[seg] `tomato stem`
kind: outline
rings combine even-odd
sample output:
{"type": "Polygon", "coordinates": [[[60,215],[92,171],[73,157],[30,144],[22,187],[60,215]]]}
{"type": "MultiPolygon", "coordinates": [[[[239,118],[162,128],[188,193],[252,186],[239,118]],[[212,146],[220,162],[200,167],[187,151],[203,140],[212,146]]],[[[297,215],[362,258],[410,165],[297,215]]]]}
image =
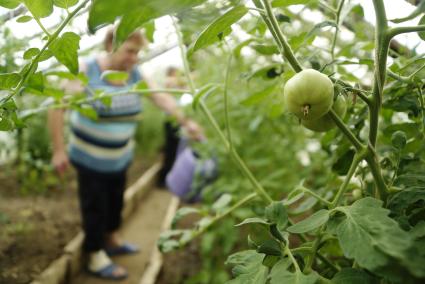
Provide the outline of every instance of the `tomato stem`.
{"type": "MultiPolygon", "coordinates": [[[[270,25],[267,25],[278,44],[283,50],[282,56],[287,59],[289,63],[294,70],[294,71],[299,72],[303,69],[298,61],[295,56],[292,50],[285,37],[280,29],[277,19],[273,13],[271,5],[268,0],[262,0],[263,5],[267,15],[268,20],[270,25]]],[[[258,1],[254,1],[255,5],[259,8],[263,8],[258,1]]],[[[263,19],[264,21],[264,16],[263,19]]]]}
{"type": "Polygon", "coordinates": [[[335,112],[332,108],[328,113],[337,126],[355,147],[358,152],[362,149],[366,148],[360,141],[350,130],[344,123],[341,119],[335,112]]]}
{"type": "Polygon", "coordinates": [[[302,111],[305,118],[309,113],[309,111],[311,107],[309,104],[307,104],[302,107],[302,111]]]}
{"type": "MultiPolygon", "coordinates": [[[[226,137],[223,132],[220,128],[217,122],[209,110],[202,98],[201,98],[199,102],[200,107],[209,122],[218,135],[223,144],[228,150],[230,155],[233,159],[245,177],[250,181],[258,195],[267,203],[272,203],[273,200],[268,194],[252,173],[246,165],[243,160],[236,151],[231,143],[226,137]]],[[[190,74],[190,70],[186,55],[185,48],[182,37],[179,30],[177,23],[173,19],[173,24],[177,34],[179,46],[185,72],[184,72],[187,78],[190,83],[190,87],[192,94],[196,94],[196,90],[195,85],[189,74],[190,74]]]]}

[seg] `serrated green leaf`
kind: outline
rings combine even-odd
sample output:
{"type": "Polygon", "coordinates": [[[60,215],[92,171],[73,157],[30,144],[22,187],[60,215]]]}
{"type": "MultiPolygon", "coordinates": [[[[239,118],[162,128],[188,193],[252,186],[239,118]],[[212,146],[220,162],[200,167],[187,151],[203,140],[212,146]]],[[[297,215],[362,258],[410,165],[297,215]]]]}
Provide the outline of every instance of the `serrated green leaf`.
{"type": "Polygon", "coordinates": [[[225,208],[229,205],[232,200],[232,195],[228,194],[222,194],[219,199],[217,201],[216,200],[212,206],[212,210],[215,212],[217,212],[225,208]]]}
{"type": "Polygon", "coordinates": [[[196,110],[199,104],[200,100],[205,98],[218,89],[218,87],[217,85],[209,84],[204,86],[194,95],[194,98],[192,103],[192,107],[195,111],[196,110]]]}
{"type": "Polygon", "coordinates": [[[53,10],[53,0],[24,0],[23,2],[28,9],[35,18],[43,18],[47,17],[52,14],[53,10]]]}
{"type": "Polygon", "coordinates": [[[93,33],[100,28],[108,24],[112,24],[119,17],[125,18],[131,13],[135,11],[141,13],[140,16],[143,20],[137,20],[137,25],[141,25],[145,22],[166,15],[178,13],[203,3],[206,0],[168,0],[164,1],[152,0],[122,0],[118,1],[114,0],[105,0],[101,1],[94,1],[90,10],[88,22],[89,31],[93,33]]]}
{"type": "Polygon", "coordinates": [[[119,81],[123,82],[127,81],[129,77],[129,73],[128,72],[120,71],[116,71],[106,70],[108,71],[104,71],[101,75],[101,79],[107,81],[119,81]]]}
{"type": "Polygon", "coordinates": [[[24,53],[23,57],[26,61],[27,60],[31,59],[37,55],[40,51],[38,48],[31,48],[27,50],[24,53]]]}
{"type": "Polygon", "coordinates": [[[425,209],[425,208],[421,205],[425,203],[425,187],[413,187],[404,190],[400,192],[393,195],[388,202],[388,207],[391,211],[391,215],[400,225],[400,226],[406,230],[410,230],[411,228],[415,226],[417,221],[415,217],[417,214],[415,209],[425,209]]]}
{"type": "Polygon", "coordinates": [[[332,283],[337,284],[356,284],[360,283],[365,284],[377,284],[380,282],[379,281],[364,271],[350,268],[344,268],[335,275],[332,279],[332,283]]]}
{"type": "Polygon", "coordinates": [[[264,241],[258,246],[257,251],[259,253],[263,253],[267,255],[280,256],[282,255],[280,244],[279,242],[273,239],[269,239],[264,241]]]}
{"type": "Polygon", "coordinates": [[[79,0],[53,0],[54,5],[61,8],[67,9],[77,4],[79,0]]]}
{"type": "Polygon", "coordinates": [[[42,72],[40,71],[39,71],[30,76],[28,80],[27,85],[26,87],[37,91],[42,93],[44,90],[44,77],[42,72]]]}
{"type": "Polygon", "coordinates": [[[249,106],[258,105],[272,94],[276,88],[276,85],[271,85],[264,89],[251,95],[247,98],[242,101],[241,104],[245,106],[249,106]]]}
{"type": "Polygon", "coordinates": [[[291,233],[302,234],[313,230],[319,228],[319,227],[327,222],[329,218],[329,211],[324,209],[321,209],[305,219],[287,228],[287,230],[291,233]]]}
{"type": "Polygon", "coordinates": [[[420,1],[419,5],[416,8],[416,9],[411,12],[408,16],[400,18],[392,19],[391,21],[395,23],[399,23],[407,21],[413,19],[421,14],[425,12],[425,3],[424,1],[420,1]]]}
{"type": "Polygon", "coordinates": [[[293,5],[300,5],[304,4],[304,5],[309,3],[310,2],[314,2],[317,0],[273,0],[272,2],[272,6],[275,7],[285,7],[293,5]]]}
{"type": "Polygon", "coordinates": [[[263,55],[268,55],[279,54],[280,51],[279,50],[276,45],[270,45],[258,44],[254,44],[256,45],[251,45],[252,48],[259,53],[263,55]]]}
{"type": "MultiPolygon", "coordinates": [[[[418,36],[423,40],[425,41],[425,32],[418,32],[418,36]]],[[[419,25],[425,25],[425,14],[420,20],[418,24],[419,25]]],[[[423,6],[425,2],[422,2],[422,6],[423,6]]]]}
{"type": "Polygon", "coordinates": [[[240,223],[235,225],[236,227],[248,224],[255,224],[270,225],[270,223],[263,219],[256,217],[252,218],[248,218],[243,221],[240,223]]]}
{"type": "Polygon", "coordinates": [[[8,9],[14,9],[18,7],[21,1],[19,0],[0,0],[0,6],[8,9]]]}
{"type": "Polygon", "coordinates": [[[316,24],[311,31],[307,34],[307,38],[312,36],[318,34],[321,29],[327,27],[331,27],[338,28],[337,24],[335,22],[331,21],[323,21],[323,22],[316,24]]]}
{"type": "Polygon", "coordinates": [[[227,282],[227,284],[266,284],[268,273],[268,268],[263,265],[262,262],[265,255],[257,253],[255,250],[249,250],[245,251],[239,252],[227,257],[226,265],[233,265],[232,273],[235,278],[227,282]]]}
{"type": "Polygon", "coordinates": [[[0,74],[0,90],[9,90],[17,86],[17,85],[21,79],[21,76],[17,73],[6,73],[4,74],[0,74]]]}
{"type": "Polygon", "coordinates": [[[408,233],[402,230],[398,225],[396,221],[388,217],[389,210],[382,208],[382,201],[369,197],[357,201],[350,206],[340,207],[334,209],[341,212],[346,216],[334,220],[337,224],[336,231],[337,236],[345,256],[349,258],[354,258],[361,267],[371,270],[377,269],[384,266],[389,262],[391,258],[404,259],[407,255],[407,251],[413,243],[408,233]]]}
{"type": "Polygon", "coordinates": [[[17,18],[16,22],[21,23],[25,23],[30,21],[34,18],[28,15],[23,15],[25,16],[22,16],[18,18],[17,18]]]}
{"type": "Polygon", "coordinates": [[[78,57],[78,53],[80,37],[76,34],[72,32],[66,32],[60,37],[53,41],[49,49],[51,51],[58,61],[65,65],[71,73],[77,75],[79,70],[78,57]]]}
{"type": "Polygon", "coordinates": [[[218,18],[213,21],[199,36],[195,41],[188,51],[188,56],[200,49],[208,46],[222,39],[222,37],[228,34],[232,25],[242,18],[249,10],[244,6],[236,6],[218,18]]]}
{"type": "Polygon", "coordinates": [[[293,272],[288,271],[289,265],[292,264],[287,261],[283,260],[275,265],[271,271],[270,276],[270,284],[280,284],[284,283],[299,284],[313,284],[317,282],[318,278],[319,277],[315,274],[304,275],[301,271],[296,270],[293,272]]]}
{"type": "Polygon", "coordinates": [[[272,203],[266,207],[265,211],[265,215],[268,220],[272,223],[276,224],[279,230],[283,230],[286,226],[288,222],[288,216],[287,211],[285,207],[282,202],[274,202],[272,203]]]}

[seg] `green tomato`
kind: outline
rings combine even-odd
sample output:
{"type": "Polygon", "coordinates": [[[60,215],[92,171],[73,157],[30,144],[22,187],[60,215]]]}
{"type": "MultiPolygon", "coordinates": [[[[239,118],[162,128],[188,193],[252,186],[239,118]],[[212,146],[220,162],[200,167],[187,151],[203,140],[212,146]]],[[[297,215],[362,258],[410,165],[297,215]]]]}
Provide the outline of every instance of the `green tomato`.
{"type": "Polygon", "coordinates": [[[313,69],[307,69],[298,73],[288,80],[284,88],[284,101],[288,111],[294,114],[299,118],[305,120],[314,120],[319,118],[325,114],[330,110],[333,103],[334,89],[332,81],[324,74],[313,69]]]}
{"type": "MultiPolygon", "coordinates": [[[[313,131],[320,132],[325,132],[329,130],[334,127],[335,127],[335,123],[334,122],[328,113],[325,114],[325,115],[315,120],[303,120],[301,121],[302,125],[309,129],[313,131]]],[[[344,117],[347,109],[347,106],[346,101],[343,95],[339,95],[341,96],[338,96],[332,107],[332,108],[339,117],[344,117]]]]}
{"type": "Polygon", "coordinates": [[[354,199],[354,200],[358,200],[358,199],[362,198],[362,191],[360,189],[356,189],[352,191],[352,195],[354,199]]]}

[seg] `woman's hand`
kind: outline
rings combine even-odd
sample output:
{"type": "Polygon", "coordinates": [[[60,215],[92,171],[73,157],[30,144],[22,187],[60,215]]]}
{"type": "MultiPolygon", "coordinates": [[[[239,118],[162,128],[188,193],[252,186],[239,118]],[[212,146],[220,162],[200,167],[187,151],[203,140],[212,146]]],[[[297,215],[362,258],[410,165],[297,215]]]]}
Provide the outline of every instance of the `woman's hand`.
{"type": "Polygon", "coordinates": [[[69,159],[65,151],[57,151],[53,153],[52,159],[51,161],[54,168],[56,170],[60,177],[62,177],[69,167],[70,164],[69,159]]]}
{"type": "Polygon", "coordinates": [[[194,140],[199,141],[203,140],[205,138],[204,135],[202,127],[196,122],[190,119],[186,119],[183,123],[182,126],[184,130],[190,139],[194,140]]]}

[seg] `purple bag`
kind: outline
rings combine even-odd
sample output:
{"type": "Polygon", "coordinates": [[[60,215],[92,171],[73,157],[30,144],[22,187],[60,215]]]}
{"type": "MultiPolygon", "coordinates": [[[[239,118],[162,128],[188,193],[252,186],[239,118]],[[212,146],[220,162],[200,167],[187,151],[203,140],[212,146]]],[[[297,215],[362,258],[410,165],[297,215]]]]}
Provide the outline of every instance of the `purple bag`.
{"type": "Polygon", "coordinates": [[[217,162],[215,157],[201,158],[187,145],[186,141],[181,140],[178,147],[177,156],[172,168],[166,177],[166,184],[170,191],[185,201],[191,203],[200,201],[203,188],[216,179],[218,175],[217,170],[217,162]]]}

